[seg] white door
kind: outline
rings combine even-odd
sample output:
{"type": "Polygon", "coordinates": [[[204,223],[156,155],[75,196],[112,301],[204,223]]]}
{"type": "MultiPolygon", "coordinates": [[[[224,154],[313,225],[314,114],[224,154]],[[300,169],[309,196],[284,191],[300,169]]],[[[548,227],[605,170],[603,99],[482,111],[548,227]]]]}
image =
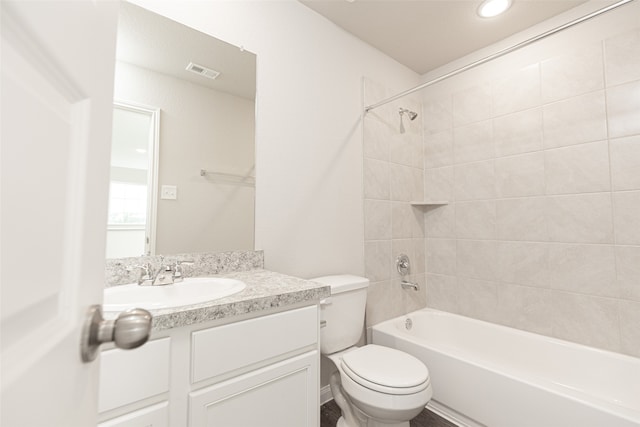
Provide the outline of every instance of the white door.
{"type": "Polygon", "coordinates": [[[155,247],[159,150],[159,129],[160,109],[124,101],[114,101],[111,153],[109,203],[107,227],[106,259],[142,256],[143,255],[155,255],[155,247]]]}
{"type": "Polygon", "coordinates": [[[114,1],[1,1],[2,60],[1,159],[1,384],[2,400],[0,424],[4,426],[64,427],[93,426],[96,422],[98,363],[81,363],[80,335],[87,308],[102,301],[105,241],[114,66],[118,4],[114,1]]]}

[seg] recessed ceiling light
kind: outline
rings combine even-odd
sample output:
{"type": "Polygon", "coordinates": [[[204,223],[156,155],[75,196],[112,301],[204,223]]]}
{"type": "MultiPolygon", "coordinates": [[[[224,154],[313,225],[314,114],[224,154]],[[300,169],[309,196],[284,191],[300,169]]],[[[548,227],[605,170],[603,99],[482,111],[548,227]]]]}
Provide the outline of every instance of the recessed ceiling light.
{"type": "Polygon", "coordinates": [[[512,5],[512,0],[484,0],[480,5],[477,10],[478,15],[484,18],[494,17],[501,14],[507,10],[512,5]]]}
{"type": "Polygon", "coordinates": [[[144,154],[148,151],[146,149],[136,148],[135,151],[140,154],[144,154]]]}

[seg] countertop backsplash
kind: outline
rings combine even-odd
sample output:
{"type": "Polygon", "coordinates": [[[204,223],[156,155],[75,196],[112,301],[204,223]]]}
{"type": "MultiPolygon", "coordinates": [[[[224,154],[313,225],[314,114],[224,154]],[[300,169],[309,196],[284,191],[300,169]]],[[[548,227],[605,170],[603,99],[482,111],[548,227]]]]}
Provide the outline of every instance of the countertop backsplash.
{"type": "MultiPolygon", "coordinates": [[[[185,277],[195,277],[258,269],[264,268],[264,251],[230,251],[215,253],[187,253],[164,256],[164,265],[172,266],[178,261],[193,261],[194,265],[183,265],[183,270],[185,277]]],[[[129,258],[107,259],[105,271],[105,287],[117,286],[136,282],[140,274],[140,269],[135,267],[149,262],[155,272],[160,266],[160,256],[142,256],[129,258]]]]}

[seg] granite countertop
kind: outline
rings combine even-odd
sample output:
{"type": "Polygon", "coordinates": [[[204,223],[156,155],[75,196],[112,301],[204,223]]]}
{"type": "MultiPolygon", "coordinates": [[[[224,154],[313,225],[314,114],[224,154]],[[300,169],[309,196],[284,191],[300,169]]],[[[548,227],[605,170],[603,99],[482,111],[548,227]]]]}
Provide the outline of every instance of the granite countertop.
{"type": "MultiPolygon", "coordinates": [[[[316,301],[330,296],[330,287],[314,282],[261,269],[233,272],[211,276],[236,279],[244,282],[247,286],[243,291],[227,297],[204,303],[165,309],[150,310],[153,316],[152,331],[158,331],[241,315],[276,308],[281,308],[309,301],[316,301]]],[[[110,317],[109,313],[105,313],[105,317],[110,317]]]]}

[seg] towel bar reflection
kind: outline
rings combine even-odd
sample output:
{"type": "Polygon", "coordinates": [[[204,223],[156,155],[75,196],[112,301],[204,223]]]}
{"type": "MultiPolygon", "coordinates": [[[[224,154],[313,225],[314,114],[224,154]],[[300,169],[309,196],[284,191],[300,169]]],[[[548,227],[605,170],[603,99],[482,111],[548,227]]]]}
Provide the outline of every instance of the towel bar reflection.
{"type": "Polygon", "coordinates": [[[255,187],[255,177],[251,176],[246,176],[231,174],[209,171],[205,169],[200,169],[200,176],[207,178],[214,182],[222,183],[232,185],[244,186],[249,187],[255,187]]]}

